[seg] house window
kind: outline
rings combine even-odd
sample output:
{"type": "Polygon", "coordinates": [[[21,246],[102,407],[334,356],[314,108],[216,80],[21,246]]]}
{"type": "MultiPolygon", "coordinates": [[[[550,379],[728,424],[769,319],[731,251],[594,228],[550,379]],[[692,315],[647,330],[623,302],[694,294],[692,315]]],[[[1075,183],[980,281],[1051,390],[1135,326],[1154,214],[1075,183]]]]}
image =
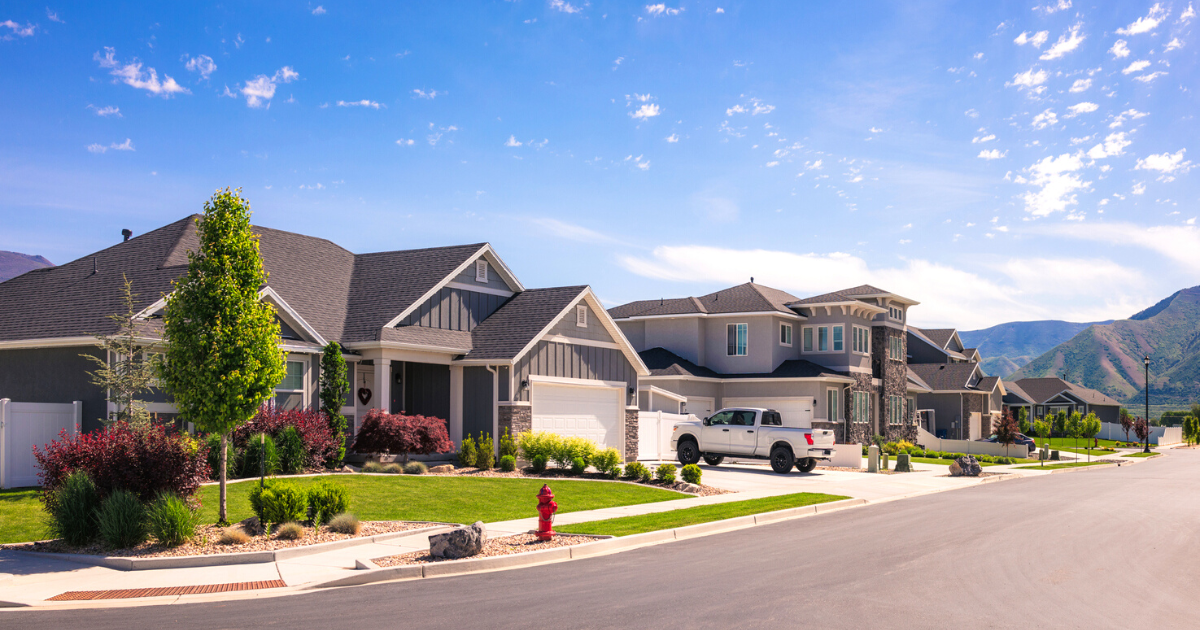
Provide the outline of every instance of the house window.
{"type": "Polygon", "coordinates": [[[834,422],[840,420],[842,415],[842,411],[839,402],[839,389],[832,388],[827,390],[827,417],[829,422],[834,422]]]}
{"type": "Polygon", "coordinates": [[[823,352],[828,352],[828,327],[822,326],[818,328],[818,351],[823,352]]]}
{"type": "Polygon", "coordinates": [[[842,352],[844,349],[844,327],[840,325],[832,327],[833,343],[833,352],[842,352]]]}
{"type": "Polygon", "coordinates": [[[805,327],[802,332],[803,334],[803,352],[813,352],[813,328],[809,327],[805,327]]]}
{"type": "Polygon", "coordinates": [[[852,392],[852,401],[851,418],[854,423],[868,423],[870,420],[870,392],[852,392]]]}
{"type": "Polygon", "coordinates": [[[286,361],[286,373],[283,379],[275,389],[278,391],[304,391],[304,363],[300,361],[286,361]]]}
{"type": "Polygon", "coordinates": [[[889,358],[895,360],[904,360],[904,354],[903,341],[901,337],[897,336],[889,337],[889,358]]]}
{"type": "Polygon", "coordinates": [[[587,326],[587,315],[588,311],[586,305],[577,305],[576,315],[577,313],[576,322],[576,326],[586,328],[587,326]]]}
{"type": "Polygon", "coordinates": [[[903,321],[904,313],[903,309],[899,308],[900,307],[889,306],[889,318],[899,321],[903,321]]]}
{"type": "Polygon", "coordinates": [[[488,264],[486,260],[480,259],[475,262],[475,279],[477,282],[488,283],[488,264]]]}
{"type": "Polygon", "coordinates": [[[780,344],[786,346],[792,346],[793,340],[793,326],[785,323],[780,325],[780,344]]]}
{"type": "Polygon", "coordinates": [[[912,421],[915,419],[916,403],[916,399],[913,397],[907,397],[906,420],[912,421]]]}
{"type": "Polygon", "coordinates": [[[870,329],[859,326],[854,326],[852,330],[853,340],[852,350],[857,353],[866,354],[870,354],[870,329]]]}
{"type": "Polygon", "coordinates": [[[898,425],[902,424],[904,409],[902,396],[888,396],[888,413],[889,425],[898,425]]]}
{"type": "Polygon", "coordinates": [[[741,324],[727,324],[727,354],[730,356],[747,356],[748,334],[748,325],[743,323],[741,324]]]}

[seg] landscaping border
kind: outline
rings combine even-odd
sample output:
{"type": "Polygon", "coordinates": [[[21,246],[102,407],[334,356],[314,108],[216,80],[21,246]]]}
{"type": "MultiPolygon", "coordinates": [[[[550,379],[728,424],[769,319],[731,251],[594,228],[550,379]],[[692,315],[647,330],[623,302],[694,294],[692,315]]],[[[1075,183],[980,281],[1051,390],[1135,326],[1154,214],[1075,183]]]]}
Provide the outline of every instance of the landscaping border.
{"type": "Polygon", "coordinates": [[[126,571],[201,567],[267,563],[384,541],[416,534],[427,533],[460,526],[452,523],[428,523],[429,527],[351,538],[323,543],[266,551],[241,552],[186,556],[176,556],[144,558],[32,551],[9,548],[10,551],[30,557],[47,558],[126,571]]]}

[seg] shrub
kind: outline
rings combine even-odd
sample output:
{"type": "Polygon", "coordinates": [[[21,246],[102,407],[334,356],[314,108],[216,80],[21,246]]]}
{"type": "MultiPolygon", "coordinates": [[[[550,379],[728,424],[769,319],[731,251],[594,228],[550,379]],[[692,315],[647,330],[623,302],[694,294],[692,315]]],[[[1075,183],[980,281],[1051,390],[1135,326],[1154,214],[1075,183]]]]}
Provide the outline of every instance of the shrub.
{"type": "Polygon", "coordinates": [[[681,477],[685,482],[698,485],[701,483],[702,473],[702,469],[698,466],[694,464],[687,464],[681,470],[681,477]]]}
{"type": "Polygon", "coordinates": [[[614,448],[607,448],[596,453],[591,459],[591,463],[600,473],[608,473],[614,467],[619,466],[621,458],[620,453],[614,448]]]}
{"type": "Polygon", "coordinates": [[[582,475],[586,471],[587,463],[582,457],[575,457],[572,462],[571,469],[572,474],[577,475],[582,475]]]}
{"type": "Polygon", "coordinates": [[[147,536],[146,523],[146,511],[140,499],[133,493],[119,489],[110,493],[103,501],[97,515],[98,530],[101,538],[108,547],[119,549],[135,547],[145,541],[147,536]]]}
{"type": "Polygon", "coordinates": [[[500,457],[511,456],[515,459],[518,453],[516,444],[511,436],[508,428],[505,428],[503,433],[501,436],[499,446],[500,457]]]}
{"type": "Polygon", "coordinates": [[[277,438],[277,446],[280,470],[287,474],[296,474],[301,472],[308,462],[308,456],[299,432],[295,426],[287,426],[277,438]]]}
{"type": "Polygon", "coordinates": [[[532,459],[531,464],[533,471],[540,474],[546,470],[547,464],[547,457],[542,454],[538,454],[532,459]]]}
{"type": "Polygon", "coordinates": [[[557,443],[551,457],[561,469],[572,467],[575,459],[579,458],[588,461],[596,452],[597,448],[594,442],[581,436],[560,437],[557,443]]]}
{"type": "Polygon", "coordinates": [[[388,474],[403,474],[403,466],[398,463],[390,463],[382,466],[382,472],[388,474]]]}
{"type": "Polygon", "coordinates": [[[326,526],[328,530],[337,533],[351,535],[355,535],[359,533],[361,526],[360,522],[353,514],[345,513],[341,513],[333,517],[326,526]]]}
{"type": "Polygon", "coordinates": [[[53,492],[72,471],[84,470],[94,483],[101,499],[119,487],[129,491],[145,502],[153,500],[159,492],[169,491],[189,499],[209,476],[206,447],[202,443],[185,435],[170,434],[162,426],[136,431],[121,422],[95,431],[71,436],[63,432],[43,450],[35,448],[34,455],[40,469],[41,486],[48,511],[53,512],[53,492]]]}
{"type": "Polygon", "coordinates": [[[625,466],[624,472],[626,477],[636,480],[642,478],[648,474],[647,468],[641,463],[634,461],[625,466]]]}
{"type": "Polygon", "coordinates": [[[305,528],[297,522],[286,522],[278,527],[275,535],[277,539],[286,540],[297,540],[305,536],[305,528]]]}
{"type": "Polygon", "coordinates": [[[415,462],[410,462],[404,465],[403,470],[404,474],[417,475],[421,475],[426,473],[428,469],[427,465],[422,462],[413,461],[415,462]]]}
{"type": "Polygon", "coordinates": [[[547,461],[551,460],[562,439],[560,435],[544,432],[525,432],[519,436],[517,445],[523,458],[531,462],[540,455],[544,457],[547,461]]]}
{"type": "Polygon", "coordinates": [[[510,454],[502,456],[499,462],[499,470],[506,472],[512,472],[516,470],[516,460],[514,456],[510,454]]]}
{"type": "Polygon", "coordinates": [[[274,440],[270,435],[259,433],[246,442],[243,457],[243,477],[257,477],[265,471],[265,475],[273,475],[279,471],[279,459],[278,450],[274,440]]]}
{"type": "Polygon", "coordinates": [[[305,495],[295,483],[283,481],[271,480],[264,488],[257,485],[251,490],[249,498],[252,510],[263,524],[275,524],[298,520],[304,516],[306,509],[305,495]]]}
{"type": "Polygon", "coordinates": [[[382,464],[374,461],[370,461],[365,463],[362,468],[360,472],[367,473],[380,473],[384,472],[384,468],[382,464]]]}
{"type": "Polygon", "coordinates": [[[405,462],[410,454],[425,455],[451,452],[455,448],[448,435],[445,421],[439,418],[418,415],[412,416],[392,414],[377,409],[373,409],[365,415],[352,447],[358,453],[384,453],[401,455],[405,462]]]}
{"type": "Polygon", "coordinates": [[[334,436],[328,416],[320,411],[309,409],[282,410],[277,407],[262,407],[250,422],[236,429],[232,434],[232,440],[239,449],[244,449],[257,433],[265,433],[273,437],[281,448],[283,433],[289,427],[293,427],[300,436],[305,453],[300,468],[318,467],[336,460],[343,444],[334,436]]]}
{"type": "Polygon", "coordinates": [[[869,455],[869,445],[865,444],[861,446],[862,450],[862,457],[863,455],[865,457],[869,455]]]}
{"type": "Polygon", "coordinates": [[[307,489],[306,496],[309,520],[316,526],[325,525],[334,515],[346,512],[350,505],[348,491],[342,486],[329,480],[323,480],[307,489]]]}
{"type": "Polygon", "coordinates": [[[906,451],[914,446],[914,444],[906,440],[902,439],[898,441],[897,440],[896,444],[898,451],[906,451]]]}
{"type": "Polygon", "coordinates": [[[944,452],[939,452],[939,456],[941,459],[950,460],[956,459],[956,455],[954,453],[944,452]]]}
{"type": "Polygon", "coordinates": [[[656,479],[665,483],[674,483],[676,479],[676,467],[672,464],[662,464],[657,466],[654,473],[656,479]]]}
{"type": "Polygon", "coordinates": [[[477,458],[477,449],[473,438],[467,435],[460,443],[460,445],[457,456],[458,467],[475,467],[477,458]]]}
{"type": "Polygon", "coordinates": [[[250,536],[243,530],[240,527],[234,526],[223,529],[218,542],[223,545],[238,545],[245,544],[250,541],[250,536]]]}
{"type": "Polygon", "coordinates": [[[481,433],[476,453],[476,459],[475,464],[477,468],[484,470],[489,470],[495,465],[495,450],[493,439],[491,435],[481,433]]]}
{"type": "Polygon", "coordinates": [[[619,465],[613,465],[605,474],[611,479],[619,479],[622,475],[622,467],[619,465]]]}
{"type": "MultiPolygon", "coordinates": [[[[210,434],[206,439],[207,455],[206,460],[210,470],[210,477],[214,480],[219,479],[220,462],[219,464],[220,450],[220,436],[216,434],[210,434]]],[[[227,478],[231,479],[238,478],[238,454],[231,439],[227,444],[227,459],[226,464],[227,478]]]]}
{"type": "Polygon", "coordinates": [[[146,514],[149,532],[162,546],[175,547],[184,544],[193,538],[198,520],[196,512],[179,496],[169,492],[160,494],[148,508],[146,514]]]}
{"type": "Polygon", "coordinates": [[[652,478],[652,474],[648,467],[642,467],[639,473],[639,481],[643,483],[649,483],[652,478]]]}
{"type": "Polygon", "coordinates": [[[96,533],[96,512],[100,504],[98,489],[87,472],[83,470],[77,470],[66,477],[58,487],[49,495],[51,500],[47,501],[51,518],[50,527],[52,534],[73,546],[83,546],[90,542],[96,533]]]}

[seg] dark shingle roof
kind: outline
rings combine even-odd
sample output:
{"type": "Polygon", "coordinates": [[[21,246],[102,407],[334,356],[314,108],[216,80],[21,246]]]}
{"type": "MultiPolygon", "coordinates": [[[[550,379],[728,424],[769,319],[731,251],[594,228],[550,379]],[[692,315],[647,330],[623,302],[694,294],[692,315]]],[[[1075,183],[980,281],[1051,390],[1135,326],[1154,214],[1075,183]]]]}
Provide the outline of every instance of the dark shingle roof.
{"type": "Polygon", "coordinates": [[[1007,393],[1004,398],[1004,402],[1012,404],[1025,403],[1033,403],[1031,396],[1015,381],[1005,381],[1004,385],[1007,393]]]}
{"type": "Polygon", "coordinates": [[[920,329],[921,333],[936,344],[942,349],[946,349],[952,337],[957,329],[949,328],[951,329],[920,329]]]}
{"type": "Polygon", "coordinates": [[[991,393],[990,392],[994,391],[1001,379],[999,377],[991,376],[981,378],[976,384],[974,388],[991,393]]]}
{"type": "Polygon", "coordinates": [[[699,366],[661,347],[641,351],[639,355],[650,370],[650,376],[669,376],[731,379],[748,378],[791,378],[848,377],[843,373],[836,372],[806,360],[791,360],[785,361],[771,373],[732,374],[720,374],[706,367],[699,366]]]}
{"type": "Polygon", "coordinates": [[[819,304],[857,301],[857,298],[841,291],[832,292],[807,298],[795,300],[790,303],[793,306],[799,306],[813,304],[819,304]]]}
{"type": "Polygon", "coordinates": [[[1091,405],[1121,406],[1119,402],[1097,391],[1074,384],[1057,377],[1045,377],[1043,378],[1027,378],[1016,381],[1016,385],[1023,391],[1027,393],[1027,397],[1035,404],[1042,404],[1065,391],[1091,405]]]}
{"type": "Polygon", "coordinates": [[[918,375],[909,367],[907,370],[907,378],[911,383],[928,390],[932,390],[932,388],[918,375]]]}
{"type": "Polygon", "coordinates": [[[471,331],[473,349],[463,358],[470,360],[482,359],[493,360],[511,360],[574,301],[588,287],[584,286],[571,286],[540,289],[529,289],[514,296],[471,331]]]}
{"type": "Polygon", "coordinates": [[[890,294],[890,292],[873,286],[868,284],[864,284],[852,288],[839,291],[839,293],[852,296],[871,295],[890,294]]]}
{"type": "Polygon", "coordinates": [[[951,363],[947,364],[909,364],[909,369],[926,382],[933,391],[958,391],[969,389],[967,384],[978,367],[976,363],[951,363]]]}
{"type": "Polygon", "coordinates": [[[381,341],[402,343],[451,349],[465,353],[471,350],[473,346],[472,334],[470,332],[417,326],[387,327],[381,330],[381,341]]]}
{"type": "Polygon", "coordinates": [[[756,312],[778,312],[796,315],[793,311],[787,307],[787,303],[795,301],[795,297],[782,291],[754,283],[745,283],[699,297],[694,297],[637,301],[609,309],[610,316],[616,319],[638,316],[643,317],[659,315],[710,314],[756,312]]]}
{"type": "Polygon", "coordinates": [[[607,311],[613,319],[637,316],[674,315],[688,314],[707,313],[702,304],[694,296],[685,298],[679,298],[637,301],[615,307],[607,311]]]}

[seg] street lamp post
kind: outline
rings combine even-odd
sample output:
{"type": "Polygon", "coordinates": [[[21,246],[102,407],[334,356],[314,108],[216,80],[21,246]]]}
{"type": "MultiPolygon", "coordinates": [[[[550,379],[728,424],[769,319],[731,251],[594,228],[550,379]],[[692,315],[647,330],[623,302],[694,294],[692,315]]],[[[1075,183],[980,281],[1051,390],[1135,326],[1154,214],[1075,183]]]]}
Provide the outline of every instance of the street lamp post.
{"type": "Polygon", "coordinates": [[[1149,405],[1149,387],[1148,370],[1150,363],[1150,359],[1147,354],[1144,358],[1145,376],[1145,392],[1146,434],[1144,451],[1145,455],[1150,453],[1148,442],[1149,442],[1150,428],[1149,405]]]}

